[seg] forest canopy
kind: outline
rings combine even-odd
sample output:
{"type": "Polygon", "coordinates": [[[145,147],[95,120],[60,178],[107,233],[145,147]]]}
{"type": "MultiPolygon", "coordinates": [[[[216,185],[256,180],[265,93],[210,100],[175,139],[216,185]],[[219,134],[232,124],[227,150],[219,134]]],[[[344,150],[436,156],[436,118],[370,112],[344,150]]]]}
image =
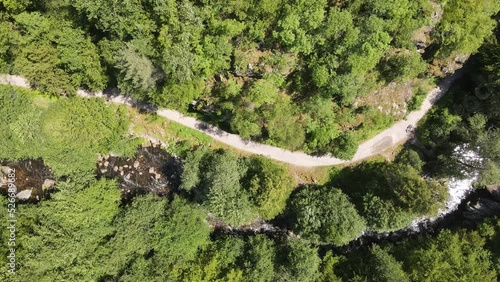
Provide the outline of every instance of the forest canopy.
{"type": "Polygon", "coordinates": [[[344,159],[352,158],[358,143],[388,126],[407,110],[410,97],[399,97],[398,111],[382,110],[378,91],[395,82],[400,92],[406,87],[416,85],[423,77],[432,78],[441,74],[444,67],[457,56],[475,53],[485,39],[492,34],[495,22],[492,18],[500,8],[499,0],[408,1],[327,1],[323,0],[235,1],[154,1],[146,0],[121,2],[100,0],[24,1],[5,1],[0,1],[0,70],[23,75],[38,89],[54,94],[72,95],[77,88],[101,90],[107,87],[116,87],[138,99],[148,101],[156,105],[189,112],[243,137],[290,149],[319,154],[329,153],[344,159]]]}
{"type": "MultiPolygon", "coordinates": [[[[45,165],[55,186],[46,199],[17,203],[17,272],[14,281],[312,281],[500,281],[500,217],[474,221],[469,227],[440,228],[402,238],[389,236],[408,227],[416,218],[433,217],[444,208],[448,197],[446,178],[472,178],[476,189],[496,187],[500,182],[500,46],[494,32],[500,0],[353,0],[349,1],[303,0],[222,1],[158,0],[112,1],[108,0],[0,0],[0,72],[25,76],[34,90],[0,85],[0,158],[1,162],[39,161],[45,165]],[[184,112],[248,139],[316,155],[330,153],[345,160],[353,157],[358,144],[419,107],[429,88],[471,54],[465,74],[424,118],[416,130],[412,142],[385,156],[345,166],[308,171],[228,148],[205,136],[155,116],[112,104],[100,98],[81,98],[74,94],[78,88],[93,91],[117,88],[134,99],[184,112]],[[163,160],[153,177],[168,173],[175,183],[164,194],[144,192],[125,199],[123,183],[128,174],[116,170],[117,177],[104,176],[100,164],[111,158],[125,160],[137,157],[138,147],[150,128],[170,129],[154,135],[168,139],[159,150],[171,159],[175,169],[165,172],[163,160]]],[[[4,223],[0,229],[0,252],[7,255],[9,232],[4,223]]],[[[8,197],[0,196],[0,218],[8,218],[8,197]]],[[[7,263],[1,265],[0,281],[8,281],[7,263]]]]}

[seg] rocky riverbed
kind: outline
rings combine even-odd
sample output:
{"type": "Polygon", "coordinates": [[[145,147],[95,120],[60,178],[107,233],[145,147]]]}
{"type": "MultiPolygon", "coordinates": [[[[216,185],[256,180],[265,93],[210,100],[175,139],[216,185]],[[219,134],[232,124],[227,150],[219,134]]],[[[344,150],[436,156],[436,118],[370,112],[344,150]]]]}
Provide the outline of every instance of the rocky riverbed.
{"type": "Polygon", "coordinates": [[[30,202],[37,202],[41,200],[50,198],[50,194],[56,190],[56,183],[49,167],[45,165],[42,159],[28,159],[30,160],[8,161],[5,160],[0,162],[0,190],[3,195],[7,195],[8,183],[8,174],[10,170],[15,170],[15,183],[17,190],[16,197],[19,201],[30,202]]]}
{"type": "MultiPolygon", "coordinates": [[[[500,215],[500,184],[490,185],[485,189],[472,191],[471,181],[463,180],[459,181],[451,179],[449,183],[450,197],[447,207],[438,218],[415,221],[413,225],[405,229],[392,232],[377,233],[369,231],[365,232],[357,239],[344,246],[325,245],[319,246],[322,251],[333,250],[338,253],[345,253],[355,249],[364,248],[374,243],[390,242],[395,243],[404,239],[425,234],[433,234],[444,228],[474,228],[486,218],[500,215]]],[[[152,145],[139,148],[133,157],[127,158],[110,155],[100,156],[96,166],[96,177],[104,177],[117,180],[122,193],[123,202],[128,202],[137,195],[152,193],[162,196],[169,196],[183,192],[179,189],[182,171],[182,165],[180,159],[167,153],[157,145],[152,145]]],[[[49,167],[40,159],[32,160],[10,161],[0,161],[0,190],[3,195],[7,194],[7,175],[10,169],[15,169],[16,175],[17,196],[19,200],[34,202],[49,198],[51,193],[57,190],[57,186],[49,167]]],[[[261,220],[244,226],[234,227],[229,226],[217,219],[208,217],[214,228],[213,236],[239,235],[250,236],[257,234],[265,234],[271,237],[278,238],[286,236],[295,236],[287,224],[286,219],[277,218],[270,222],[261,220]]]]}
{"type": "MultiPolygon", "coordinates": [[[[358,238],[343,246],[327,245],[323,245],[319,246],[321,253],[331,250],[339,254],[344,254],[357,249],[365,248],[374,244],[378,244],[387,242],[396,243],[408,238],[429,234],[435,234],[443,229],[474,228],[485,219],[494,216],[500,216],[500,185],[491,185],[486,189],[479,189],[474,191],[469,187],[464,187],[468,182],[464,181],[459,186],[457,182],[453,181],[451,189],[457,189],[453,191],[445,213],[441,213],[439,217],[430,219],[420,220],[407,228],[392,232],[380,232],[366,231],[358,238]]],[[[250,236],[257,234],[265,234],[270,237],[277,238],[285,236],[295,236],[288,225],[286,219],[281,218],[277,218],[271,222],[261,221],[257,221],[251,224],[238,227],[234,227],[228,226],[221,222],[213,220],[212,224],[215,228],[214,233],[214,237],[231,235],[250,236]]]]}
{"type": "Polygon", "coordinates": [[[164,151],[157,145],[151,145],[151,146],[139,148],[134,157],[128,158],[119,157],[108,155],[104,156],[100,156],[97,165],[96,173],[98,177],[105,177],[111,179],[117,179],[122,192],[122,198],[124,202],[129,201],[137,195],[149,193],[153,193],[162,196],[166,195],[173,191],[177,190],[180,184],[180,176],[182,172],[182,168],[180,160],[164,151]]]}

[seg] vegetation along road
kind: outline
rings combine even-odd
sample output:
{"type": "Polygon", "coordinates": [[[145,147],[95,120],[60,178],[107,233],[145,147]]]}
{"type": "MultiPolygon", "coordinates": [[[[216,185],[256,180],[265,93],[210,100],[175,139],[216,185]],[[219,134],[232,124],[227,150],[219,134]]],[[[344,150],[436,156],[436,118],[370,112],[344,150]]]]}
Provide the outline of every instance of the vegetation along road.
{"type": "MultiPolygon", "coordinates": [[[[429,91],[419,110],[411,112],[404,120],[400,120],[387,129],[368,140],[360,144],[354,157],[350,160],[344,160],[332,157],[327,155],[323,156],[312,156],[299,151],[294,152],[280,148],[243,139],[238,135],[229,133],[207,123],[184,115],[178,111],[166,109],[159,109],[155,112],[159,115],[193,129],[200,131],[221,142],[240,150],[256,154],[260,154],[272,159],[298,166],[309,167],[336,165],[359,161],[378,154],[396,145],[409,139],[411,135],[411,130],[406,130],[416,127],[417,124],[431,108],[448,90],[453,81],[460,77],[463,73],[463,68],[445,78],[437,87],[429,91]]],[[[0,76],[0,84],[8,84],[23,87],[29,87],[29,83],[23,77],[4,74],[0,76]]],[[[133,104],[131,99],[124,95],[116,95],[109,99],[110,102],[132,106],[133,104]]],[[[103,97],[103,93],[90,93],[80,89],[77,94],[84,97],[103,97]]]]}

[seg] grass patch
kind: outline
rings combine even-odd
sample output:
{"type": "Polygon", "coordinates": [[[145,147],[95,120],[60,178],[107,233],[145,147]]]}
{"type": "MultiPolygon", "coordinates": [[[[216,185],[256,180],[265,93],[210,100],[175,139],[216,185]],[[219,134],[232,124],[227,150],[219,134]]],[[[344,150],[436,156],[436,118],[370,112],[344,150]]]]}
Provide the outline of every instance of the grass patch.
{"type": "Polygon", "coordinates": [[[410,99],[407,106],[409,112],[417,110],[420,108],[427,94],[426,90],[425,92],[421,87],[418,87],[414,88],[412,97],[410,99]]]}
{"type": "Polygon", "coordinates": [[[229,150],[239,156],[247,156],[252,154],[234,148],[213,139],[209,136],[203,133],[167,119],[161,116],[154,114],[141,114],[135,109],[127,107],[128,118],[131,126],[130,129],[131,133],[137,136],[149,136],[158,140],[168,145],[167,150],[169,153],[177,155],[182,155],[194,147],[201,146],[207,146],[213,149],[222,149],[229,150]]]}
{"type": "Polygon", "coordinates": [[[205,134],[177,123],[173,122],[168,122],[166,130],[170,132],[174,137],[179,138],[191,140],[196,140],[204,144],[210,144],[213,140],[212,138],[205,134]]]}
{"type": "Polygon", "coordinates": [[[286,167],[290,174],[295,177],[295,178],[299,184],[315,184],[322,185],[326,183],[329,179],[332,172],[336,167],[332,166],[310,167],[312,168],[304,167],[300,167],[292,165],[287,164],[286,167]]]}
{"type": "Polygon", "coordinates": [[[418,83],[414,85],[412,91],[412,95],[407,105],[408,113],[412,111],[419,110],[428,92],[430,92],[435,86],[436,88],[436,82],[432,79],[423,79],[418,81],[418,83]]]}

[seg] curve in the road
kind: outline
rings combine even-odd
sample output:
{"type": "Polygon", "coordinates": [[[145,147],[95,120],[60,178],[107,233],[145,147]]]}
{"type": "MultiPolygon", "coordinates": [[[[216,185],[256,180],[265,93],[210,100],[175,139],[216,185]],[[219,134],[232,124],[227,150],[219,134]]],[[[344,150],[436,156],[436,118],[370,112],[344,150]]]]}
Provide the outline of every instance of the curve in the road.
{"type": "MultiPolygon", "coordinates": [[[[158,109],[155,113],[170,120],[204,133],[208,135],[214,139],[237,149],[255,154],[259,154],[275,160],[298,166],[307,167],[325,166],[343,164],[354,162],[376,155],[392,147],[397,144],[404,142],[410,138],[411,132],[406,132],[409,126],[416,127],[417,124],[436,102],[447,92],[453,81],[460,77],[463,73],[463,68],[446,78],[435,88],[428,93],[419,110],[410,113],[405,120],[400,120],[390,127],[360,145],[353,159],[349,160],[342,160],[328,155],[322,156],[314,156],[308,155],[302,152],[293,152],[280,148],[251,141],[245,140],[238,135],[229,133],[207,123],[185,115],[177,111],[166,109],[158,109]]],[[[7,84],[16,86],[30,88],[29,84],[23,77],[11,75],[3,74],[0,77],[0,84],[7,84]]],[[[119,104],[134,106],[133,102],[129,97],[122,95],[117,95],[108,98],[108,101],[119,104]]],[[[77,94],[83,97],[104,97],[103,93],[90,93],[80,89],[77,94]]]]}

